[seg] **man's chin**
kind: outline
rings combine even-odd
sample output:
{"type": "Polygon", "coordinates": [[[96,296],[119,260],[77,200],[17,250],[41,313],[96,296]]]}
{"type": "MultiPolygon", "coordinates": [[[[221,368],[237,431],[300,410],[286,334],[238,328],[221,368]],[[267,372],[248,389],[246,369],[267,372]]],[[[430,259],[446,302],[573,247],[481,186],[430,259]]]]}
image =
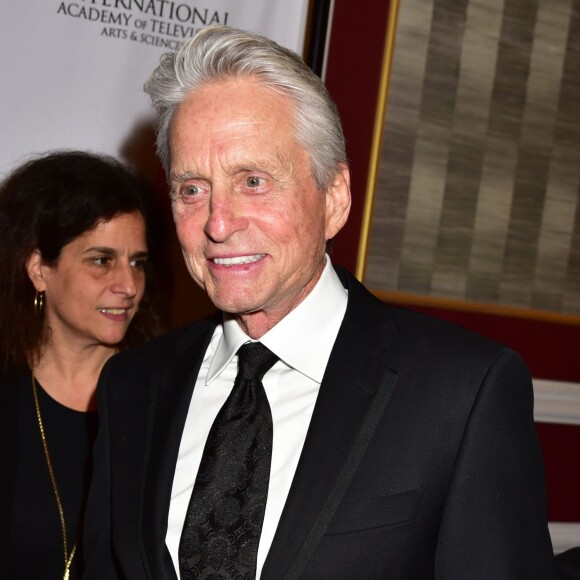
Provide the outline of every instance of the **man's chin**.
{"type": "Polygon", "coordinates": [[[213,301],[212,301],[216,308],[233,317],[237,317],[250,316],[258,313],[262,310],[258,307],[250,305],[227,302],[213,301]]]}
{"type": "Polygon", "coordinates": [[[238,315],[251,314],[257,312],[262,308],[263,302],[258,299],[260,288],[256,286],[249,287],[243,286],[235,288],[233,284],[222,284],[214,286],[207,285],[205,288],[208,297],[215,307],[224,312],[234,315],[238,315]]]}

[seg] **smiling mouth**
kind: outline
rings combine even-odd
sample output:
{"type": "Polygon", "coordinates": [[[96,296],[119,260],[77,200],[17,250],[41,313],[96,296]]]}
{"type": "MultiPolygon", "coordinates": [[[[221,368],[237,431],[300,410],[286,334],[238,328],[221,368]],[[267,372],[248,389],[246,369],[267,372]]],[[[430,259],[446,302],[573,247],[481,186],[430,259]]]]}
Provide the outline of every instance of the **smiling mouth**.
{"type": "Polygon", "coordinates": [[[97,310],[101,313],[105,314],[118,315],[122,315],[128,312],[129,308],[98,308],[97,310]]]}
{"type": "Polygon", "coordinates": [[[256,254],[254,255],[240,256],[228,258],[214,258],[213,261],[216,264],[224,266],[231,266],[242,265],[251,263],[256,262],[266,256],[266,254],[256,254]]]}

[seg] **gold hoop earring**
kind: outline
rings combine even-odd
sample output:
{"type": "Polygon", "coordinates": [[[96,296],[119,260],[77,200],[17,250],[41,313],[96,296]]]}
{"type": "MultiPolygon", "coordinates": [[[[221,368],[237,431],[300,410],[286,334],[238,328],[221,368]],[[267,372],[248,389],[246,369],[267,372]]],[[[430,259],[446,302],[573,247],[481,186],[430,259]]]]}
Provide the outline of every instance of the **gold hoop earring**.
{"type": "Polygon", "coordinates": [[[39,292],[37,291],[35,295],[34,302],[34,310],[37,317],[40,318],[42,314],[44,305],[44,299],[45,293],[43,292],[39,292]]]}

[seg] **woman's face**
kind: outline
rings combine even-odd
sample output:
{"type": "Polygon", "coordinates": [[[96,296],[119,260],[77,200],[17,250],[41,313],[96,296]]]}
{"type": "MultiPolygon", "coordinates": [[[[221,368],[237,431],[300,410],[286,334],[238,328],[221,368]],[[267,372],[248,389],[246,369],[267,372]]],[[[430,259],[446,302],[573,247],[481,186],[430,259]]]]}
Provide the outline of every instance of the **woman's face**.
{"type": "Polygon", "coordinates": [[[98,222],[95,228],[79,236],[64,247],[55,266],[44,265],[38,251],[29,258],[29,274],[37,291],[45,291],[44,320],[51,330],[51,342],[63,344],[76,349],[99,344],[116,345],[122,340],[143,296],[145,285],[145,275],[144,266],[148,256],[146,241],[145,223],[141,214],[137,212],[115,216],[111,220],[98,222]]]}

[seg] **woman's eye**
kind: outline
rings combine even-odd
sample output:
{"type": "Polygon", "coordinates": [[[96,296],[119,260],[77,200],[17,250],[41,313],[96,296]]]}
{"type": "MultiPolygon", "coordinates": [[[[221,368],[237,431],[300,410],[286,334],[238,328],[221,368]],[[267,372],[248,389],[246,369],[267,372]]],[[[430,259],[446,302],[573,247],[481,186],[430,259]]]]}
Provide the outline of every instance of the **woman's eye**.
{"type": "Polygon", "coordinates": [[[110,258],[108,257],[96,257],[94,258],[93,259],[93,263],[99,266],[105,266],[109,264],[110,262],[110,258]]]}
{"type": "Polygon", "coordinates": [[[131,267],[138,270],[143,270],[145,267],[146,263],[146,259],[135,259],[130,262],[131,267]]]}

